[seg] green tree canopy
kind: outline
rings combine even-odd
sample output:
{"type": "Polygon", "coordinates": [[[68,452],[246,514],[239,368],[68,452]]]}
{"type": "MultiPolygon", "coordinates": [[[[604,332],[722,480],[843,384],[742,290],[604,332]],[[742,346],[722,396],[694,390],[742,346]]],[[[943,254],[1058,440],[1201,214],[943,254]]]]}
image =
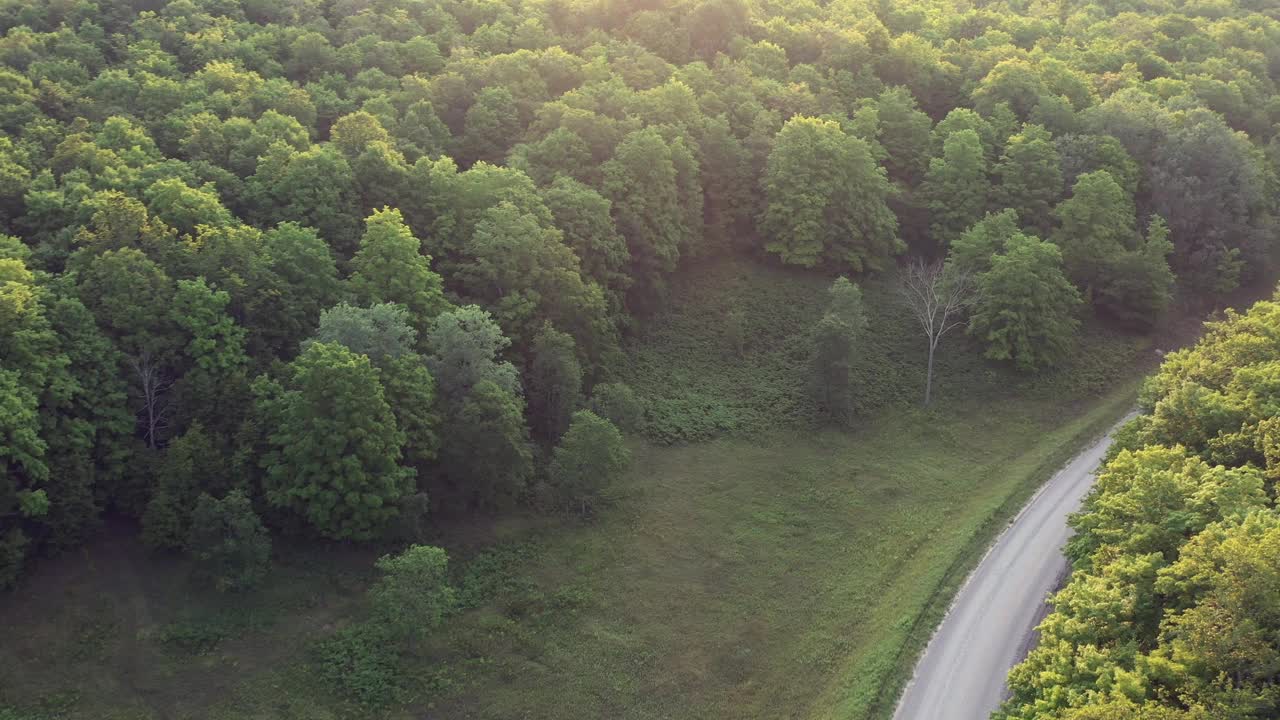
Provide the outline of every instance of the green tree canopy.
{"type": "Polygon", "coordinates": [[[370,590],[370,599],[377,619],[393,629],[399,636],[420,639],[425,637],[442,624],[447,614],[453,610],[456,601],[454,589],[449,585],[447,569],[448,557],[443,549],[431,546],[412,545],[396,555],[384,555],[375,563],[382,575],[370,590]]]}
{"type": "Polygon", "coordinates": [[[1076,312],[1081,300],[1079,293],[1063,273],[1061,252],[1054,245],[1029,236],[1019,234],[1010,237],[1002,253],[992,257],[991,268],[978,278],[979,293],[972,312],[968,332],[980,338],[987,345],[986,358],[1012,361],[1018,369],[1033,370],[1053,365],[1068,353],[1079,325],[1076,312]]]}
{"type": "Polygon", "coordinates": [[[1048,230],[1051,211],[1062,195],[1063,185],[1060,158],[1048,131],[1037,125],[1027,125],[1017,134],[1010,137],[995,170],[999,181],[994,191],[995,207],[1013,208],[1024,226],[1044,232],[1048,230]]]}
{"type": "Polygon", "coordinates": [[[1135,213],[1132,199],[1105,169],[1081,175],[1073,187],[1071,197],[1060,203],[1052,213],[1060,224],[1050,239],[1061,248],[1067,274],[1079,287],[1090,288],[1096,287],[1119,255],[1136,244],[1135,213]]]}
{"type": "Polygon", "coordinates": [[[269,571],[271,540],[247,497],[240,490],[233,490],[221,499],[216,499],[207,494],[202,494],[196,503],[186,544],[202,573],[220,591],[248,589],[258,584],[269,571]]]}
{"type": "Polygon", "coordinates": [[[400,211],[391,209],[376,211],[365,220],[366,229],[360,241],[360,248],[351,262],[353,271],[349,281],[351,290],[360,301],[367,303],[397,303],[407,310],[411,324],[420,334],[425,334],[434,319],[450,306],[443,294],[442,279],[430,267],[430,257],[422,253],[421,243],[405,224],[400,211]]]}
{"type": "Polygon", "coordinates": [[[930,162],[920,191],[930,215],[930,233],[939,247],[947,247],[957,237],[977,221],[987,206],[991,186],[987,176],[981,141],[975,130],[965,129],[952,132],[945,140],[942,157],[935,157],[930,162]]]}
{"type": "Polygon", "coordinates": [[[761,219],[761,229],[766,239],[766,250],[779,255],[784,262],[811,267],[822,261],[857,272],[881,268],[904,247],[896,235],[897,221],[885,203],[890,191],[884,172],[876,166],[864,141],[846,134],[836,122],[799,116],[788,121],[778,135],[768,159],[764,182],[767,204],[761,219]]]}
{"type": "Polygon", "coordinates": [[[618,429],[609,421],[588,410],[581,410],[574,413],[566,431],[555,448],[548,474],[550,484],[558,502],[565,506],[583,512],[597,501],[601,490],[617,479],[630,463],[631,457],[618,429]]]}
{"type": "Polygon", "coordinates": [[[357,355],[339,344],[312,343],[290,365],[287,377],[281,385],[262,377],[254,384],[260,421],[268,430],[269,449],[260,462],[266,473],[266,497],[272,505],[293,510],[306,519],[318,533],[332,538],[367,539],[376,535],[396,513],[395,501],[412,490],[413,471],[399,465],[405,438],[386,400],[379,374],[366,355],[357,355]]]}

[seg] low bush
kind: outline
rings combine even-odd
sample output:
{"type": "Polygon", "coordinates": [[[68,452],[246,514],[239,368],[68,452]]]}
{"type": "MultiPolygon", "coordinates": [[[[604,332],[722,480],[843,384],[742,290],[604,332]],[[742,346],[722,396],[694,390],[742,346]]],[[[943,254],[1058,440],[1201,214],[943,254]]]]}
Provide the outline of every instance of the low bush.
{"type": "Polygon", "coordinates": [[[318,644],[317,651],[319,670],[324,679],[352,700],[367,707],[378,707],[388,705],[400,697],[401,693],[399,660],[397,650],[399,646],[385,626],[372,623],[358,623],[341,629],[318,644]]]}

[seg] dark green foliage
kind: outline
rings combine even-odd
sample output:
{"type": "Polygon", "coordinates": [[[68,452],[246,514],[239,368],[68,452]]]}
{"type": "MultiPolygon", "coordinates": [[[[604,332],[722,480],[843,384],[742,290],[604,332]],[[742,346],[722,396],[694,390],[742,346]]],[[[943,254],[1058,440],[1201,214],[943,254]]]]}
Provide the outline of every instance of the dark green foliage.
{"type": "Polygon", "coordinates": [[[595,359],[609,355],[616,342],[603,293],[599,286],[582,280],[574,252],[562,242],[561,233],[541,221],[536,214],[523,211],[513,203],[504,202],[484,212],[464,249],[470,260],[457,269],[462,292],[466,300],[493,308],[494,318],[519,349],[531,350],[542,318],[570,332],[582,348],[584,357],[595,359]]]}
{"type": "Polygon", "coordinates": [[[1243,137],[1232,132],[1218,116],[1202,109],[1190,113],[1159,147],[1151,173],[1153,208],[1168,222],[1174,249],[1172,263],[1190,289],[1205,297],[1228,292],[1268,261],[1272,241],[1257,234],[1271,232],[1268,221],[1256,216],[1265,203],[1266,172],[1254,158],[1259,151],[1243,137]]]}
{"type": "Polygon", "coordinates": [[[527,395],[532,429],[536,438],[548,446],[553,445],[568,428],[571,416],[581,402],[582,370],[577,360],[572,338],[548,324],[536,336],[532,350],[533,355],[527,375],[527,395]]]}
{"type": "Polygon", "coordinates": [[[616,229],[611,215],[612,205],[610,201],[592,189],[567,177],[559,176],[543,193],[543,198],[554,219],[555,224],[563,233],[565,243],[576,252],[581,262],[584,275],[593,279],[605,289],[610,301],[610,310],[616,313],[621,311],[623,298],[632,281],[626,271],[630,262],[630,254],[626,242],[616,229]]]}
{"type": "Polygon", "coordinates": [[[548,471],[548,479],[553,495],[561,506],[583,513],[597,503],[602,489],[617,479],[630,463],[630,455],[616,426],[592,412],[584,410],[573,414],[572,421],[555,449],[548,471]]]}
{"type": "Polygon", "coordinates": [[[885,203],[890,188],[883,170],[875,165],[867,142],[848,135],[837,122],[799,116],[789,121],[779,134],[769,158],[764,180],[767,202],[760,220],[767,239],[765,250],[778,254],[785,263],[811,267],[821,262],[858,272],[883,268],[903,247],[897,236],[897,221],[885,203]]]}
{"type": "Polygon", "coordinates": [[[921,190],[930,214],[930,232],[937,246],[945,248],[959,235],[978,221],[987,205],[990,185],[986,175],[986,164],[980,139],[975,131],[967,129],[952,132],[945,140],[941,157],[935,157],[930,163],[921,190]]]}
{"type": "Polygon", "coordinates": [[[1071,134],[1055,137],[1055,143],[1060,157],[1065,187],[1074,187],[1079,176],[1104,169],[1130,196],[1137,195],[1140,170],[1123,146],[1116,138],[1109,135],[1086,135],[1071,134]]]}
{"type": "Polygon", "coordinates": [[[441,461],[453,491],[471,507],[486,508],[509,507],[526,488],[525,484],[532,471],[532,451],[524,418],[524,403],[519,396],[486,378],[476,383],[451,409],[446,419],[452,439],[443,449],[441,461]]]}
{"type": "Polygon", "coordinates": [[[522,129],[518,111],[512,93],[504,87],[492,87],[482,90],[466,113],[465,130],[460,143],[461,159],[468,164],[480,161],[495,163],[502,160],[522,129]]]}
{"type": "Polygon", "coordinates": [[[1038,125],[1027,125],[1017,134],[1009,138],[1003,154],[995,167],[998,183],[994,191],[994,208],[1014,208],[1023,226],[1044,232],[1050,227],[1051,211],[1063,194],[1063,184],[1060,159],[1049,132],[1038,125]]]}
{"type": "Polygon", "coordinates": [[[968,332],[982,339],[987,345],[986,356],[991,359],[1012,361],[1020,370],[1031,370],[1054,365],[1068,355],[1080,323],[1075,314],[1081,301],[1079,293],[1063,275],[1061,253],[1054,245],[1019,233],[1010,238],[1002,253],[993,257],[991,268],[978,277],[978,296],[974,304],[968,332]]]}
{"type": "Polygon", "coordinates": [[[1146,235],[1136,247],[1125,251],[1114,257],[1105,272],[1105,280],[1095,293],[1095,304],[1127,326],[1141,329],[1152,326],[1161,316],[1171,301],[1175,279],[1167,259],[1174,249],[1168,238],[1168,228],[1157,215],[1150,223],[1146,235]]]}
{"type": "Polygon", "coordinates": [[[630,386],[625,383],[598,383],[591,391],[590,409],[601,417],[607,419],[623,431],[634,431],[639,427],[644,415],[643,405],[630,386]]]}
{"type": "Polygon", "coordinates": [[[649,303],[663,296],[663,277],[675,268],[680,256],[680,248],[693,229],[686,226],[681,210],[676,168],[673,163],[671,148],[656,130],[646,130],[629,134],[618,146],[614,155],[603,167],[606,195],[612,202],[617,229],[626,241],[631,259],[631,277],[650,294],[649,303]]]}
{"type": "Polygon", "coordinates": [[[850,373],[854,360],[855,344],[866,327],[866,322],[860,289],[846,278],[840,277],[833,283],[828,292],[829,301],[826,313],[814,327],[812,364],[816,405],[827,418],[839,424],[850,424],[854,414],[854,390],[850,373]]]}
{"type": "Polygon", "coordinates": [[[320,674],[332,687],[339,688],[343,693],[362,705],[369,707],[382,707],[395,701],[400,695],[401,673],[394,640],[387,627],[379,624],[363,623],[344,627],[317,645],[316,652],[320,674]]]}
{"type": "Polygon", "coordinates": [[[405,439],[387,402],[378,372],[365,355],[356,355],[342,345],[313,343],[292,363],[282,386],[264,377],[255,381],[258,420],[267,431],[269,450],[260,461],[266,475],[267,498],[272,505],[287,508],[301,515],[322,535],[337,538],[366,539],[375,536],[396,513],[396,501],[410,490],[414,471],[399,464],[405,439]]]}
{"type": "Polygon", "coordinates": [[[1081,175],[1072,189],[1072,196],[1058,205],[1054,212],[1060,228],[1049,238],[1061,248],[1067,275],[1080,287],[1088,289],[1097,286],[1121,253],[1136,243],[1135,214],[1132,199],[1107,170],[1101,170],[1081,175]]]}
{"type": "Polygon", "coordinates": [[[216,499],[207,494],[201,494],[191,514],[191,522],[186,545],[197,565],[198,572],[220,591],[243,591],[261,582],[269,567],[271,546],[270,538],[247,498],[240,490],[233,490],[221,499],[216,499]]]}
{"type": "Polygon", "coordinates": [[[322,310],[332,306],[338,300],[340,289],[335,263],[331,251],[314,231],[292,223],[283,223],[263,233],[262,242],[276,281],[273,293],[277,299],[270,323],[254,324],[250,329],[251,341],[255,334],[263,337],[261,344],[289,358],[296,347],[314,328],[322,310]]]}
{"type": "Polygon", "coordinates": [[[153,548],[178,549],[186,546],[193,510],[202,491],[216,492],[224,488],[230,480],[219,471],[221,457],[210,436],[198,421],[165,449],[162,460],[156,464],[153,493],[142,516],[143,540],[153,548]]]}
{"type": "Polygon", "coordinates": [[[375,621],[387,626],[394,635],[412,640],[426,637],[442,623],[455,604],[455,591],[447,582],[447,555],[442,548],[412,544],[398,555],[383,555],[375,564],[382,575],[369,591],[375,621]]]}
{"type": "Polygon", "coordinates": [[[932,128],[932,123],[927,115],[919,111],[915,98],[904,88],[892,88],[884,91],[877,99],[875,107],[879,129],[877,138],[886,152],[885,164],[890,179],[911,186],[919,184],[929,164],[929,141],[932,128]]]}
{"type": "Polygon", "coordinates": [[[488,313],[477,306],[469,305],[445,313],[436,318],[426,339],[428,354],[427,361],[436,379],[441,393],[449,404],[457,402],[482,381],[492,382],[499,388],[513,394],[519,392],[520,382],[514,366],[502,360],[500,354],[511,344],[488,313]]]}
{"type": "Polygon", "coordinates": [[[398,428],[405,434],[404,452],[406,461],[420,473],[424,472],[429,462],[435,459],[441,444],[441,413],[437,403],[437,392],[435,380],[426,365],[423,357],[415,353],[410,353],[397,357],[389,357],[379,362],[382,383],[398,428]]]}
{"type": "Polygon", "coordinates": [[[298,153],[281,141],[274,142],[258,161],[256,172],[245,184],[246,196],[258,210],[259,221],[265,224],[287,221],[293,221],[313,228],[343,256],[349,257],[354,251],[359,219],[356,179],[349,163],[338,151],[327,146],[318,146],[298,153]]]}
{"type": "Polygon", "coordinates": [[[403,305],[392,303],[378,303],[366,308],[351,306],[345,302],[321,312],[318,326],[311,342],[340,344],[357,353],[367,355],[372,360],[379,363],[388,358],[397,358],[413,352],[416,341],[416,332],[409,324],[409,313],[403,305]]]}

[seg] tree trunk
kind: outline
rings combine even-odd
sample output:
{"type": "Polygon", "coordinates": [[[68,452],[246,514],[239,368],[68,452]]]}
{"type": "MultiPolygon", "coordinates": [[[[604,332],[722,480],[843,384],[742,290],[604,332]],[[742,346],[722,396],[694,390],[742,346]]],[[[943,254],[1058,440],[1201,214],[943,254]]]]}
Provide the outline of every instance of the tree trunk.
{"type": "Polygon", "coordinates": [[[931,341],[929,345],[926,379],[926,385],[924,397],[924,406],[927,407],[931,404],[931,388],[934,363],[934,354],[936,346],[935,342],[931,341]]]}

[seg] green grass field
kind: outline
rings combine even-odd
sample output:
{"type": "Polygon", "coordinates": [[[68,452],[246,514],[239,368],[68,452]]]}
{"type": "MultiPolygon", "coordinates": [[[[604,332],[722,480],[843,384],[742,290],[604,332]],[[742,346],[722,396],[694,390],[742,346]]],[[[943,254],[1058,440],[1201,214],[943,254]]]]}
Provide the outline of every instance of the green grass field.
{"type": "Polygon", "coordinates": [[[953,591],[1003,522],[1056,466],[1130,408],[1146,355],[1144,342],[1092,329],[1083,334],[1079,358],[1037,384],[985,363],[962,335],[944,342],[937,404],[927,412],[915,407],[923,358],[912,327],[886,285],[866,287],[872,323],[859,376],[867,388],[861,424],[849,432],[815,429],[804,386],[802,333],[821,302],[826,279],[730,262],[691,273],[674,291],[672,309],[636,340],[627,377],[651,406],[644,437],[633,438],[634,467],[610,493],[614,502],[591,521],[526,515],[466,523],[441,529],[470,608],[399,670],[397,697],[381,709],[355,706],[320,678],[313,645],[359,617],[376,550],[280,547],[276,572],[264,588],[245,597],[215,597],[191,587],[184,563],[147,554],[120,528],[82,552],[48,561],[22,591],[0,601],[7,639],[0,652],[0,718],[739,718],[881,718],[953,591]],[[747,307],[753,341],[743,357],[731,356],[717,340],[722,314],[731,306],[747,307]]]}

